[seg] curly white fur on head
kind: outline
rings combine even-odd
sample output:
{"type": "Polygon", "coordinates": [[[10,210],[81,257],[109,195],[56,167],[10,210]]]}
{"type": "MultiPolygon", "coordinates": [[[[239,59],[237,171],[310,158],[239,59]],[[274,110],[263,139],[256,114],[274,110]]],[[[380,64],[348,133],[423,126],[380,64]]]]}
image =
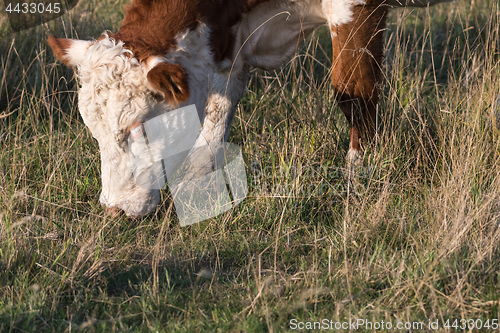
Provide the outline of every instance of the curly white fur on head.
{"type": "Polygon", "coordinates": [[[83,84],[96,82],[113,87],[116,83],[127,84],[133,83],[135,89],[143,85],[139,83],[145,79],[143,71],[140,67],[137,59],[131,57],[132,52],[124,47],[124,43],[121,41],[116,42],[113,38],[107,37],[95,42],[89,47],[81,61],[77,65],[79,78],[83,84]]]}
{"type": "Polygon", "coordinates": [[[115,40],[106,36],[106,38],[96,42],[89,48],[81,62],[77,67],[78,76],[81,83],[79,94],[79,105],[82,116],[96,138],[100,135],[94,132],[98,122],[105,120],[104,124],[116,135],[130,126],[147,112],[147,101],[151,92],[147,82],[147,70],[136,59],[131,57],[132,52],[124,47],[123,42],[115,40]]]}

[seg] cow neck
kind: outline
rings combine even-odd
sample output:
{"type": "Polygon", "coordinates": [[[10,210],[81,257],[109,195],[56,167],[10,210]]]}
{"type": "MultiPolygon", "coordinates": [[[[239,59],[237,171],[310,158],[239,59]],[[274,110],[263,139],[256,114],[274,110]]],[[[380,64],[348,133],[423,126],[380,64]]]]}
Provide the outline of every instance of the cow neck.
{"type": "Polygon", "coordinates": [[[143,61],[152,56],[162,56],[177,48],[177,37],[186,31],[195,29],[200,23],[204,23],[210,28],[211,32],[209,41],[215,64],[233,57],[234,37],[231,32],[231,27],[235,25],[241,20],[243,15],[262,3],[273,0],[176,0],[164,1],[134,0],[126,10],[126,14],[121,27],[117,33],[110,36],[115,39],[123,41],[126,47],[131,50],[137,59],[143,61]]]}

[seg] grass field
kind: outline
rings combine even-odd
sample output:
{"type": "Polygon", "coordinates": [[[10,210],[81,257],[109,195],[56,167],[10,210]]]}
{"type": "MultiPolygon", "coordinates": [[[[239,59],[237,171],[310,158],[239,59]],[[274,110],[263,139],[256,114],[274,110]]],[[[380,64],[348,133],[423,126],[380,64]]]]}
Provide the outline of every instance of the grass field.
{"type": "MultiPolygon", "coordinates": [[[[331,44],[327,28],[316,31],[290,63],[278,72],[252,71],[249,89],[238,109],[229,141],[241,145],[248,168],[249,197],[232,211],[207,221],[181,229],[167,191],[162,192],[162,203],[153,215],[136,221],[106,216],[98,201],[100,190],[99,149],[77,112],[76,82],[71,71],[55,61],[45,42],[47,34],[84,38],[97,37],[106,29],[117,31],[123,16],[124,0],[83,1],[69,14],[47,25],[12,35],[4,15],[0,17],[0,332],[119,332],[286,331],[296,322],[367,320],[372,322],[411,323],[408,332],[430,332],[429,321],[442,325],[449,319],[449,332],[461,331],[462,319],[493,328],[500,315],[500,63],[500,6],[497,0],[463,1],[430,9],[392,11],[385,36],[387,44],[376,146],[365,155],[365,166],[358,171],[358,196],[347,196],[344,171],[348,140],[347,123],[336,105],[330,84],[331,44]]],[[[355,331],[373,331],[367,325],[355,331]]]]}

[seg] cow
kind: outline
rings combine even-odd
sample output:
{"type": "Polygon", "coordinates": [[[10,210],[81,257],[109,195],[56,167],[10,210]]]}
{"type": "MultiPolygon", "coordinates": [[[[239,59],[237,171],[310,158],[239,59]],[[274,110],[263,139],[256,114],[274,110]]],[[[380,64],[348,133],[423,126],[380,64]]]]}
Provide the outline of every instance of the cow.
{"type": "MultiPolygon", "coordinates": [[[[379,97],[377,86],[381,78],[381,64],[383,56],[383,33],[388,10],[394,7],[412,6],[423,7],[451,0],[150,0],[134,0],[127,9],[121,28],[115,33],[105,33],[99,39],[90,41],[48,37],[48,43],[56,57],[66,65],[75,69],[80,82],[78,107],[84,122],[98,142],[101,156],[102,190],[99,203],[113,212],[124,211],[129,217],[139,217],[151,213],[159,203],[159,190],[137,186],[132,173],[127,138],[139,124],[183,106],[195,104],[202,126],[197,144],[226,143],[237,104],[245,91],[250,67],[268,70],[278,69],[293,56],[299,44],[319,26],[329,25],[333,42],[332,79],[337,101],[350,126],[350,140],[347,161],[350,166],[360,163],[362,148],[368,144],[375,134],[376,109],[379,97]]],[[[213,167],[209,156],[197,156],[197,162],[207,168],[213,167]]]]}

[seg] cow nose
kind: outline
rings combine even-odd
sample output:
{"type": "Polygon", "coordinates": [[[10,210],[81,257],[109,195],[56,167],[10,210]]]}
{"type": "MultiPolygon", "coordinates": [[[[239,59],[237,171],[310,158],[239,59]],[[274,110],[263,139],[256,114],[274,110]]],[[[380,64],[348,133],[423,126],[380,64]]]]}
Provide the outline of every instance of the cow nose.
{"type": "Polygon", "coordinates": [[[121,209],[115,206],[116,207],[106,207],[105,205],[104,209],[107,215],[111,216],[112,218],[116,218],[123,214],[125,212],[121,209]]]}
{"type": "Polygon", "coordinates": [[[108,207],[103,205],[104,210],[106,215],[107,216],[114,219],[125,215],[128,220],[135,220],[141,217],[138,215],[127,214],[126,211],[116,206],[112,207],[108,207]]]}
{"type": "Polygon", "coordinates": [[[126,196],[122,195],[118,198],[112,199],[106,196],[101,191],[100,203],[106,213],[113,217],[125,215],[130,219],[138,218],[153,213],[160,200],[159,190],[143,190],[139,188],[136,191],[126,196]]]}

